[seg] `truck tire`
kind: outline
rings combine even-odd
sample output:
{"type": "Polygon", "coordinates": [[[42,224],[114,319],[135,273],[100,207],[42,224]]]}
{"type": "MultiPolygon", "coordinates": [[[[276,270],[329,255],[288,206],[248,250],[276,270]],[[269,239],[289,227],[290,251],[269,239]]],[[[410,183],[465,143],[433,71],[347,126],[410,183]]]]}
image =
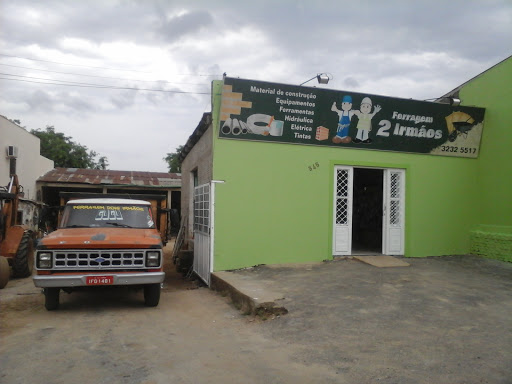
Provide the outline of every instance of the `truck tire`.
{"type": "Polygon", "coordinates": [[[10,274],[10,270],[9,263],[6,257],[2,256],[0,256],[0,289],[3,289],[7,284],[9,280],[10,274]]]}
{"type": "Polygon", "coordinates": [[[34,258],[34,252],[32,234],[29,230],[23,234],[23,235],[19,245],[18,250],[14,258],[13,263],[13,277],[26,277],[31,276],[33,268],[34,258]]]}
{"type": "Polygon", "coordinates": [[[46,288],[44,289],[45,299],[45,308],[49,311],[58,309],[59,305],[59,300],[60,288],[56,288],[52,287],[50,288],[46,288]]]}
{"type": "Polygon", "coordinates": [[[145,306],[152,307],[154,307],[158,305],[160,297],[161,287],[159,283],[157,284],[150,284],[144,285],[144,292],[145,306]]]}

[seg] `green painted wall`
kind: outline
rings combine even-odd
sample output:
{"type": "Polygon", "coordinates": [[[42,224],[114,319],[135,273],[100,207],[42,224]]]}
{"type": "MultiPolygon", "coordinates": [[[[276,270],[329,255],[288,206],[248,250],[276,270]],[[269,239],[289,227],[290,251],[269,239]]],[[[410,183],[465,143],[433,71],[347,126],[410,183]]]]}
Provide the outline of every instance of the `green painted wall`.
{"type": "Polygon", "coordinates": [[[481,147],[478,165],[478,185],[479,203],[477,208],[480,212],[480,224],[486,224],[512,226],[512,205],[511,200],[512,190],[512,59],[511,57],[473,80],[463,87],[460,92],[460,97],[465,105],[477,105],[486,109],[481,147]]]}
{"type": "MultiPolygon", "coordinates": [[[[213,177],[226,183],[216,185],[215,213],[214,270],[228,270],[260,264],[318,261],[332,258],[332,212],[334,165],[349,165],[406,168],[406,219],[405,238],[406,256],[413,257],[467,253],[469,249],[469,231],[478,223],[478,198],[474,192],[477,188],[477,160],[437,156],[284,144],[218,139],[218,97],[214,96],[213,116],[215,120],[213,177]],[[308,167],[318,162],[319,168],[310,171],[308,167]]],[[[214,86],[214,95],[221,93],[214,86]]]]}
{"type": "Polygon", "coordinates": [[[464,103],[470,105],[474,104],[486,108],[480,156],[478,163],[478,184],[476,192],[478,196],[478,205],[474,208],[479,210],[479,225],[473,228],[471,232],[471,253],[491,258],[512,262],[512,152],[511,148],[512,140],[512,58],[508,58],[471,81],[461,89],[460,96],[464,103]]]}

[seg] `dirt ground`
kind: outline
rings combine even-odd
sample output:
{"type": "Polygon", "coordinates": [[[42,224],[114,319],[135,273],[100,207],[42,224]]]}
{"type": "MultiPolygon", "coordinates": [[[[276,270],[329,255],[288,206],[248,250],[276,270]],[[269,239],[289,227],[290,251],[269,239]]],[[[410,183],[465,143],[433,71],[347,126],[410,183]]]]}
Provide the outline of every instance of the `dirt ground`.
{"type": "Polygon", "coordinates": [[[291,360],[285,343],[272,340],[260,334],[261,320],[243,315],[224,297],[177,274],[168,262],[166,269],[167,275],[158,308],[144,307],[142,291],[123,288],[87,290],[68,294],[61,292],[60,310],[49,312],[44,308],[44,297],[39,289],[34,287],[30,278],[11,280],[5,289],[0,291],[0,384],[25,383],[36,384],[61,383],[125,383],[129,384],[196,383],[299,383],[305,377],[326,378],[329,383],[332,373],[325,372],[321,365],[311,366],[291,360]]]}
{"type": "Polygon", "coordinates": [[[144,308],[142,292],[123,289],[103,289],[61,294],[61,309],[49,313],[44,308],[44,297],[29,279],[12,280],[0,294],[0,383],[134,383],[354,383],[441,384],[512,383],[512,264],[469,257],[449,257],[409,260],[411,267],[379,269],[353,260],[322,263],[305,267],[260,267],[237,272],[276,284],[284,294],[284,302],[289,314],[267,321],[243,315],[224,297],[168,271],[159,307],[144,308]]]}

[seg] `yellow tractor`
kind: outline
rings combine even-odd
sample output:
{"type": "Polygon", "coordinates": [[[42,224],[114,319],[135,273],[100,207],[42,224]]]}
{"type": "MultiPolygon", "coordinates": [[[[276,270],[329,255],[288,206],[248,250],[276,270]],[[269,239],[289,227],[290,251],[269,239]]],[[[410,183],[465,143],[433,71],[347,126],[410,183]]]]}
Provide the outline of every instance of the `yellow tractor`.
{"type": "Polygon", "coordinates": [[[20,198],[22,195],[22,189],[19,184],[17,175],[12,174],[8,186],[0,190],[0,289],[7,285],[12,270],[13,277],[27,277],[32,274],[33,264],[34,243],[36,234],[30,227],[21,223],[20,216],[18,210],[20,198]]]}

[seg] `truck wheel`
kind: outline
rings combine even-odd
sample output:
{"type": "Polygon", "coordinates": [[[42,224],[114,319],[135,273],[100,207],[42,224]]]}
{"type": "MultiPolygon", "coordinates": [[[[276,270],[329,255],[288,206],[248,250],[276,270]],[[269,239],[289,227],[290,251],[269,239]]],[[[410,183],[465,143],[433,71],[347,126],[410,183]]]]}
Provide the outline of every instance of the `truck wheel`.
{"type": "Polygon", "coordinates": [[[32,273],[33,265],[34,261],[33,257],[34,257],[33,241],[31,232],[25,232],[23,235],[18,248],[18,251],[14,258],[13,263],[13,277],[29,277],[32,273]]]}
{"type": "Polygon", "coordinates": [[[44,289],[45,299],[45,307],[48,311],[55,310],[58,308],[59,304],[59,298],[60,288],[56,288],[52,287],[50,288],[46,288],[44,289]]]}
{"type": "Polygon", "coordinates": [[[9,263],[6,257],[2,256],[0,256],[0,289],[3,289],[7,284],[9,280],[10,274],[10,270],[9,263]]]}
{"type": "Polygon", "coordinates": [[[161,287],[159,283],[157,284],[150,284],[144,285],[144,293],[145,305],[149,307],[154,307],[158,305],[160,297],[161,287]]]}

